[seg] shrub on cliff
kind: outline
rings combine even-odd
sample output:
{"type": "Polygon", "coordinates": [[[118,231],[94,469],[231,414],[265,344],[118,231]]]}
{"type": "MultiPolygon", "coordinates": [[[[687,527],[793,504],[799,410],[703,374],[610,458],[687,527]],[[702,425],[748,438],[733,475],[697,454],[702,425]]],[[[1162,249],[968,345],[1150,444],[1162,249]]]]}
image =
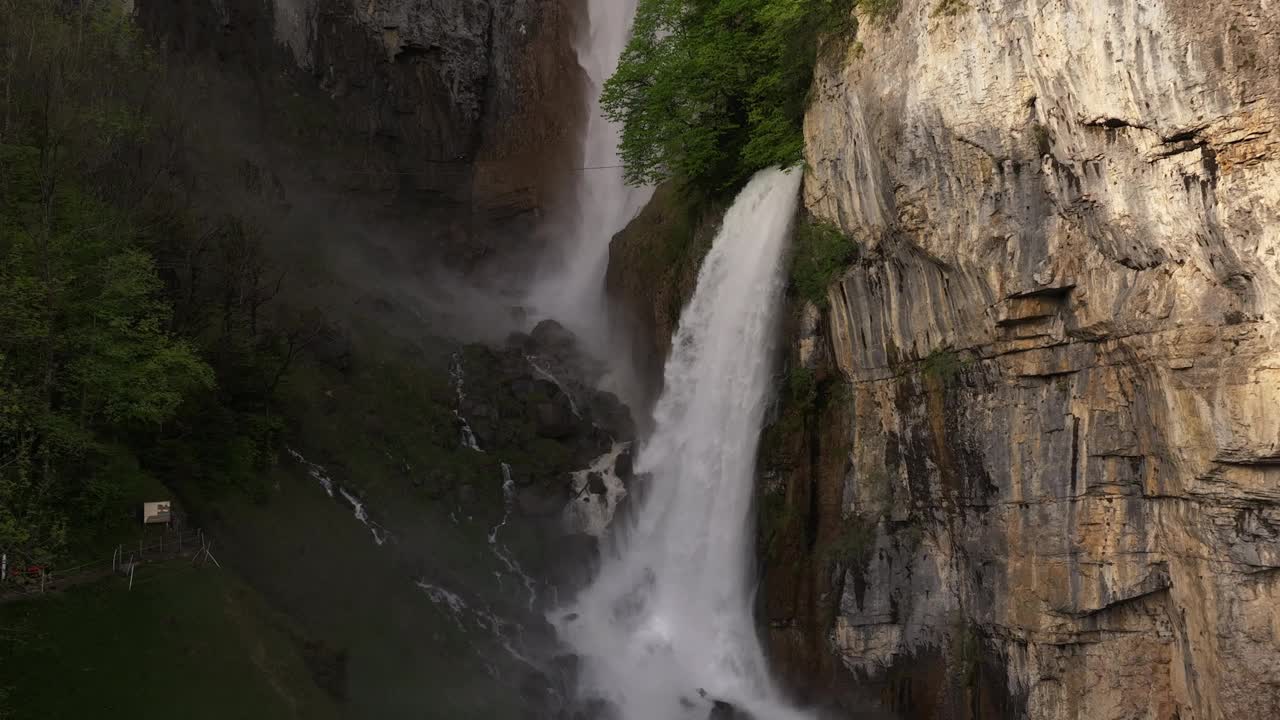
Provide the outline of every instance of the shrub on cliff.
{"type": "Polygon", "coordinates": [[[601,102],[608,117],[624,124],[621,152],[629,183],[648,184],[674,177],[708,192],[723,192],[739,184],[754,171],[773,165],[792,165],[802,160],[803,140],[801,122],[821,38],[839,34],[853,27],[852,9],[858,0],[640,0],[632,37],[621,58],[617,73],[606,83],[601,102]]]}
{"type": "Polygon", "coordinates": [[[795,248],[791,269],[791,285],[798,296],[820,307],[827,306],[827,290],[844,272],[857,255],[857,246],[851,238],[831,223],[809,220],[798,224],[795,236],[795,248]]]}

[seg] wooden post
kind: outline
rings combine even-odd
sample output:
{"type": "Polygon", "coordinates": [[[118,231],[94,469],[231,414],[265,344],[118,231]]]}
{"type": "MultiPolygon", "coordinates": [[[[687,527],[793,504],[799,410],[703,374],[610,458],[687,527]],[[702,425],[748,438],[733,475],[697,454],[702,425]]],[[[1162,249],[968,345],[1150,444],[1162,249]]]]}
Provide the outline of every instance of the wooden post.
{"type": "Polygon", "coordinates": [[[212,540],[205,545],[205,554],[206,558],[210,560],[219,568],[221,567],[219,562],[216,559],[211,552],[212,540]]]}
{"type": "Polygon", "coordinates": [[[130,565],[129,583],[128,590],[131,591],[133,583],[134,578],[134,574],[136,567],[136,562],[130,565]]]}
{"type": "Polygon", "coordinates": [[[42,566],[41,571],[41,582],[40,591],[42,595],[45,591],[45,587],[46,573],[44,568],[42,566]]]}

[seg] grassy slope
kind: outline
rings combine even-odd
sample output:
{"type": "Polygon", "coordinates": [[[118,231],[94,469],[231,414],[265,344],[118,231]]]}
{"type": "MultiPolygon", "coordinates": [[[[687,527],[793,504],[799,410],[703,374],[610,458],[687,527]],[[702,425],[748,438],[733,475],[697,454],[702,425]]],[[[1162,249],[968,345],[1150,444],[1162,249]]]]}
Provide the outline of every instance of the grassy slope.
{"type": "MultiPolygon", "coordinates": [[[[501,667],[508,658],[467,615],[465,628],[413,584],[425,575],[470,600],[491,595],[495,560],[484,539],[501,506],[501,477],[494,457],[442,447],[442,435],[455,436],[446,371],[421,358],[405,357],[388,345],[365,341],[350,376],[305,359],[282,387],[292,434],[308,457],[327,465],[338,482],[365,497],[377,519],[396,528],[398,544],[379,548],[347,507],[329,497],[285,452],[269,474],[265,496],[226,491],[209,498],[188,483],[178,483],[181,495],[215,540],[215,552],[228,571],[195,572],[182,564],[143,570],[131,595],[117,579],[20,604],[0,606],[0,719],[47,718],[171,717],[176,702],[183,718],[486,718],[515,715],[518,674],[494,684],[480,655],[495,658],[504,677],[516,668],[501,667]],[[476,517],[458,528],[447,515],[457,505],[433,498],[468,477],[474,480],[476,517]],[[302,653],[328,668],[343,656],[338,703],[318,688],[302,653]],[[416,488],[410,476],[427,480],[416,488]]],[[[131,514],[140,500],[169,492],[144,474],[119,502],[120,521],[82,544],[95,557],[117,542],[136,543],[141,528],[131,514]]],[[[523,605],[524,595],[486,598],[499,613],[507,602],[523,605]]]]}
{"type": "Polygon", "coordinates": [[[181,561],[140,569],[132,592],[119,577],[37,600],[0,606],[0,680],[6,688],[13,719],[102,718],[270,719],[339,717],[334,703],[315,685],[285,619],[272,613],[262,600],[229,572],[211,568],[196,568],[181,561]]]}
{"type": "Polygon", "coordinates": [[[486,533],[501,517],[501,475],[496,458],[457,447],[447,370],[436,358],[402,354],[405,348],[387,338],[366,336],[357,345],[351,372],[344,374],[306,358],[281,387],[293,447],[327,468],[335,482],[363,497],[374,520],[390,529],[396,539],[380,548],[346,505],[327,496],[315,479],[285,453],[271,475],[269,495],[254,500],[237,494],[203,499],[184,493],[223,547],[219,558],[237,568],[271,603],[299,623],[309,637],[346,656],[344,713],[347,718],[489,718],[518,716],[518,668],[504,665],[510,660],[468,611],[459,620],[414,585],[421,577],[505,616],[508,602],[523,606],[524,593],[493,596],[494,571],[500,568],[486,542],[486,533]],[[461,511],[453,491],[463,481],[475,488],[474,519],[461,511]],[[504,679],[497,682],[487,674],[491,662],[504,679]],[[449,515],[456,509],[460,526],[449,515]]]}

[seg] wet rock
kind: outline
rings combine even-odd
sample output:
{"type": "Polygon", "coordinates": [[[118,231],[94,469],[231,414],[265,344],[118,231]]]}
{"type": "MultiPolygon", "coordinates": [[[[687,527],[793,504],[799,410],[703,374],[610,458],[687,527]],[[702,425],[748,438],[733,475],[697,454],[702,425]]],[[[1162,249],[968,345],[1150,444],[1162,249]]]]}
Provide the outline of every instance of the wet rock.
{"type": "Polygon", "coordinates": [[[537,354],[545,354],[563,358],[574,355],[576,351],[577,337],[570,331],[554,320],[547,319],[541,322],[534,328],[529,337],[530,343],[525,346],[537,354]]]}
{"type": "Polygon", "coordinates": [[[518,377],[510,382],[509,387],[511,394],[519,398],[526,398],[533,394],[536,387],[534,379],[530,377],[518,377]]]}
{"type": "Polygon", "coordinates": [[[592,494],[600,496],[605,495],[608,489],[603,477],[600,473],[593,472],[588,474],[587,479],[587,490],[592,494]]]}
{"type": "Polygon", "coordinates": [[[613,446],[613,436],[594,425],[587,427],[580,425],[580,432],[573,438],[573,451],[583,462],[593,460],[609,451],[613,446]]]}
{"type": "Polygon", "coordinates": [[[496,409],[487,403],[480,402],[478,403],[469,403],[464,405],[466,417],[473,420],[478,420],[499,419],[496,409]]]}
{"type": "Polygon", "coordinates": [[[522,350],[530,344],[532,338],[526,333],[516,331],[509,334],[505,342],[505,347],[509,349],[522,350]]]}
{"type": "Polygon", "coordinates": [[[458,487],[458,501],[464,505],[470,505],[474,503],[478,496],[476,489],[471,484],[465,484],[458,487]]]}
{"type": "MultiPolygon", "coordinates": [[[[550,570],[550,581],[558,587],[567,589],[571,593],[573,589],[582,587],[590,580],[594,568],[598,565],[599,545],[597,538],[583,533],[571,533],[556,537],[548,554],[552,560],[550,570]]],[[[572,622],[579,617],[575,612],[562,617],[563,622],[572,622]]]]}
{"type": "Polygon", "coordinates": [[[517,493],[517,501],[519,509],[525,517],[549,517],[560,513],[570,498],[566,484],[559,482],[539,483],[519,489],[517,493]]]}
{"type": "Polygon", "coordinates": [[[625,526],[634,524],[638,520],[636,516],[643,504],[643,500],[648,489],[648,485],[652,478],[648,473],[633,474],[626,486],[626,493],[616,502],[613,519],[613,526],[625,526]]]}
{"type": "Polygon", "coordinates": [[[818,66],[805,119],[808,211],[841,227],[861,247],[859,260],[836,278],[822,313],[807,310],[793,334],[791,359],[845,384],[844,396],[814,409],[787,452],[801,461],[782,473],[790,528],[780,532],[763,581],[776,666],[802,693],[851,675],[901,690],[897,707],[973,707],[975,716],[1033,720],[1280,717],[1280,638],[1274,630],[1280,599],[1280,461],[1280,372],[1280,141],[1275,110],[1280,93],[1280,4],[1249,0],[1217,5],[1211,14],[1191,0],[1164,0],[1155,16],[1143,0],[1047,4],[1030,14],[1015,0],[984,0],[947,17],[936,0],[902,0],[895,22],[858,29],[867,53],[832,54],[818,66]],[[855,539],[865,561],[834,576],[814,556],[825,545],[855,539]],[[1255,532],[1245,513],[1267,518],[1268,531],[1255,532]],[[964,40],[977,30],[987,35],[979,45],[964,40]],[[1257,47],[1247,59],[1228,47],[1257,47]]]}
{"type": "Polygon", "coordinates": [[[582,663],[582,657],[574,653],[564,653],[554,657],[551,662],[551,666],[554,672],[563,677],[568,678],[576,678],[580,671],[582,663]]]}
{"type": "Polygon", "coordinates": [[[420,474],[415,474],[411,481],[414,486],[421,488],[426,492],[428,496],[434,499],[443,497],[453,486],[456,480],[450,473],[437,469],[432,469],[420,474]]]}
{"type": "Polygon", "coordinates": [[[576,696],[578,685],[578,680],[582,662],[580,656],[572,653],[564,653],[555,656],[546,666],[546,672],[552,684],[555,694],[558,698],[562,708],[576,696]]]}
{"type": "Polygon", "coordinates": [[[615,475],[625,483],[631,479],[633,475],[633,451],[629,448],[619,454],[615,462],[614,471],[615,475]]]}
{"type": "Polygon", "coordinates": [[[558,402],[553,399],[536,402],[533,406],[533,417],[538,435],[545,438],[560,439],[570,436],[575,430],[575,420],[571,408],[567,402],[558,402]]]}
{"type": "Polygon", "coordinates": [[[528,670],[521,681],[520,692],[522,699],[527,703],[537,706],[545,707],[556,695],[556,690],[550,677],[542,672],[535,670],[528,670]]]}
{"type": "Polygon", "coordinates": [[[622,716],[616,705],[610,701],[602,698],[591,698],[578,702],[571,716],[572,720],[619,720],[622,716]]]}
{"type": "Polygon", "coordinates": [[[712,709],[708,715],[708,720],[754,720],[754,717],[748,713],[725,701],[719,700],[714,700],[712,709]]]}
{"type": "Polygon", "coordinates": [[[592,420],[616,439],[627,439],[635,436],[635,424],[629,408],[613,393],[605,392],[597,392],[592,397],[589,408],[592,420]]]}

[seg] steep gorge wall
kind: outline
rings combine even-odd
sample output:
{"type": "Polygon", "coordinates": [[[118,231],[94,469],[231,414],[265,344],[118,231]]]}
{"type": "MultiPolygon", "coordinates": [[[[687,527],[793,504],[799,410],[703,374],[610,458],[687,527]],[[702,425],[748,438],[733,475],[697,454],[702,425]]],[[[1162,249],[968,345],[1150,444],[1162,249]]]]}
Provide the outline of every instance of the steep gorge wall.
{"type": "Polygon", "coordinates": [[[673,181],[658,187],[649,203],[626,227],[611,239],[605,283],[607,298],[619,322],[630,329],[634,338],[633,360],[649,398],[656,400],[662,388],[664,367],[682,310],[695,291],[702,260],[709,250],[727,209],[722,201],[698,203],[683,197],[673,181]]]}
{"type": "Polygon", "coordinates": [[[138,17],[149,33],[192,68],[188,82],[210,115],[201,142],[220,148],[201,168],[228,165],[224,176],[252,178],[248,189],[273,201],[272,214],[285,205],[360,205],[358,222],[401,231],[421,246],[422,256],[470,267],[492,253],[533,241],[532,224],[553,204],[579,164],[578,135],[586,110],[581,89],[585,80],[573,50],[586,18],[580,0],[494,2],[477,0],[137,0],[138,17]]]}
{"type": "Polygon", "coordinates": [[[903,0],[896,16],[862,24],[856,44],[821,63],[807,119],[806,207],[842,227],[863,246],[858,263],[829,291],[830,308],[800,324],[792,360],[824,380],[820,402],[790,434],[788,462],[766,455],[764,496],[783,517],[765,572],[769,640],[781,670],[802,691],[867,686],[907,718],[1260,718],[1280,715],[1280,108],[1280,6],[1266,0],[1243,0],[1207,5],[1181,0],[960,0],[903,0]]]}

